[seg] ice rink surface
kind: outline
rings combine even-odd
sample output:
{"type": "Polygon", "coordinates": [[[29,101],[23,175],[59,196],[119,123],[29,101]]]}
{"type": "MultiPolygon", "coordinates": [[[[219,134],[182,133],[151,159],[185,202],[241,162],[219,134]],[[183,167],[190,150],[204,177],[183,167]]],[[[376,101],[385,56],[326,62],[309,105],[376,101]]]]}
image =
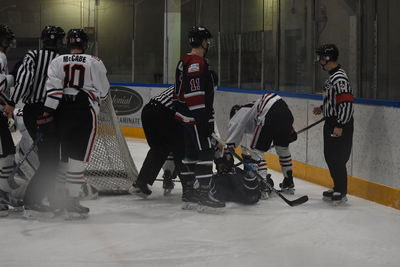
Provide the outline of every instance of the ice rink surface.
{"type": "MultiPolygon", "coordinates": [[[[257,205],[249,206],[228,203],[224,214],[214,215],[180,210],[180,196],[181,190],[178,185],[170,197],[163,197],[161,182],[156,182],[152,189],[153,193],[147,201],[131,195],[119,196],[105,196],[98,199],[84,202],[91,210],[89,219],[80,221],[64,221],[60,219],[46,219],[33,221],[23,220],[19,214],[12,214],[7,218],[0,218],[0,266],[200,266],[321,266],[325,267],[352,266],[400,266],[400,211],[351,196],[345,206],[335,207],[321,200],[321,193],[325,188],[296,179],[296,195],[287,197],[291,199],[306,194],[310,197],[309,201],[301,206],[290,207],[276,195],[267,200],[261,200],[257,205]]],[[[128,139],[128,144],[137,167],[140,168],[148,149],[145,140],[128,139]]],[[[271,172],[276,185],[282,180],[281,173],[271,172]]]]}

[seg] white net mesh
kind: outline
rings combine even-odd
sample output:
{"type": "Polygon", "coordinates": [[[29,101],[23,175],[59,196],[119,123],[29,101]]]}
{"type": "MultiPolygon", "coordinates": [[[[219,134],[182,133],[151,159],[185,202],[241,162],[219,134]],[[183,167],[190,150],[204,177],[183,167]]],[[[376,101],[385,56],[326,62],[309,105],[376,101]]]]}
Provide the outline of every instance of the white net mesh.
{"type": "Polygon", "coordinates": [[[138,174],[137,170],[132,158],[125,139],[119,127],[118,121],[112,103],[110,95],[105,101],[103,101],[100,108],[98,133],[96,139],[93,151],[87,166],[86,175],[89,183],[99,190],[100,193],[115,194],[127,193],[128,189],[136,179],[138,174]]]}

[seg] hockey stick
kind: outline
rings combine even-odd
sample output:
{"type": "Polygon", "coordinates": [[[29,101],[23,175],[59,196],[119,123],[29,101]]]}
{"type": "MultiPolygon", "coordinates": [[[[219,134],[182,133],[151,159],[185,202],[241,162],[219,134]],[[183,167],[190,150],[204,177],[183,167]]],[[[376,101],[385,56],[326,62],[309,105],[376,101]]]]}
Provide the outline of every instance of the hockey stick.
{"type": "MultiPolygon", "coordinates": [[[[178,179],[172,179],[171,181],[175,183],[179,183],[181,181],[178,179]]],[[[164,181],[164,179],[162,178],[158,178],[154,181],[164,181]]]]}
{"type": "Polygon", "coordinates": [[[311,128],[325,120],[325,117],[324,117],[319,120],[313,123],[298,131],[295,133],[299,134],[306,131],[311,128]]]}
{"type": "MultiPolygon", "coordinates": [[[[325,120],[325,117],[324,117],[319,120],[315,122],[296,132],[297,135],[304,132],[320,123],[325,120]]],[[[252,149],[246,146],[240,145],[244,148],[249,152],[257,156],[252,150],[252,149]]],[[[266,152],[275,147],[275,145],[273,144],[264,152],[266,152]]]]}
{"type": "MultiPolygon", "coordinates": [[[[290,200],[288,199],[284,196],[277,190],[268,183],[266,183],[267,187],[272,191],[273,191],[281,198],[291,207],[295,206],[300,205],[308,201],[308,197],[307,195],[301,196],[301,197],[294,200],[290,200]]],[[[242,158],[232,149],[229,151],[247,168],[251,170],[255,173],[258,178],[263,179],[264,179],[250,164],[244,163],[242,158]]],[[[227,145],[225,144],[227,143],[218,137],[213,133],[212,136],[217,142],[223,145],[227,145]]]]}
{"type": "MultiPolygon", "coordinates": [[[[14,178],[14,177],[18,170],[25,161],[29,156],[30,154],[35,148],[41,140],[43,135],[42,133],[38,132],[35,139],[33,143],[23,157],[17,164],[14,168],[12,173],[8,176],[8,182],[11,188],[14,189],[18,188],[19,186],[16,182],[14,178]]],[[[23,178],[26,180],[28,180],[24,177],[21,178],[23,178]]]]}

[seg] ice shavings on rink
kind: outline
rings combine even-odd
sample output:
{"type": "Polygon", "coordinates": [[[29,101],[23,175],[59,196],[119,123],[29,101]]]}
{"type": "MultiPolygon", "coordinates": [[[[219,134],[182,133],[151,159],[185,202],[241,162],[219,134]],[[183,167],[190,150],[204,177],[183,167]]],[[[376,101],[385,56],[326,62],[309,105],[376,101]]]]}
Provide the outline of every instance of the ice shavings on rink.
{"type": "MultiPolygon", "coordinates": [[[[146,201],[130,195],[120,196],[104,196],[99,199],[84,202],[91,210],[89,219],[81,221],[66,221],[58,220],[28,221],[15,214],[0,219],[0,266],[325,266],[400,266],[400,211],[350,196],[346,206],[334,207],[320,199],[324,188],[296,179],[296,195],[287,197],[291,199],[306,194],[310,197],[309,201],[301,206],[290,207],[275,195],[267,200],[261,200],[256,206],[244,206],[232,203],[227,204],[226,212],[221,215],[200,214],[193,211],[180,210],[180,186],[177,184],[170,197],[164,197],[161,182],[156,182],[152,189],[153,193],[146,201]]],[[[129,139],[128,144],[137,167],[140,168],[148,149],[145,140],[129,139]]],[[[276,185],[282,181],[281,173],[271,172],[276,185]]]]}

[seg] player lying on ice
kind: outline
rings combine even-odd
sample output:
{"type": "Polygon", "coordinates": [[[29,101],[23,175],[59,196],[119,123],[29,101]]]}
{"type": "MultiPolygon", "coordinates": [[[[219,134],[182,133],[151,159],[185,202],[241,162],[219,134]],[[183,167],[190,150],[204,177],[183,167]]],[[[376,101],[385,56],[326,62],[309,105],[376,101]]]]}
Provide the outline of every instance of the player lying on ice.
{"type": "MultiPolygon", "coordinates": [[[[254,172],[250,170],[244,170],[234,166],[234,161],[232,155],[227,151],[221,155],[218,151],[214,160],[217,172],[213,174],[212,182],[213,186],[210,193],[212,196],[222,202],[233,202],[250,205],[258,202],[262,195],[262,189],[266,187],[261,185],[254,172]]],[[[183,205],[182,209],[194,210],[196,209],[200,212],[207,212],[215,213],[215,209],[200,206],[196,201],[187,201],[187,193],[188,189],[186,184],[182,184],[183,188],[182,198],[185,205],[183,205]]],[[[176,171],[172,160],[168,167],[168,172],[173,173],[176,171]]],[[[196,190],[190,190],[192,194],[196,194],[196,190]]],[[[196,188],[196,182],[194,186],[196,188]]]]}

